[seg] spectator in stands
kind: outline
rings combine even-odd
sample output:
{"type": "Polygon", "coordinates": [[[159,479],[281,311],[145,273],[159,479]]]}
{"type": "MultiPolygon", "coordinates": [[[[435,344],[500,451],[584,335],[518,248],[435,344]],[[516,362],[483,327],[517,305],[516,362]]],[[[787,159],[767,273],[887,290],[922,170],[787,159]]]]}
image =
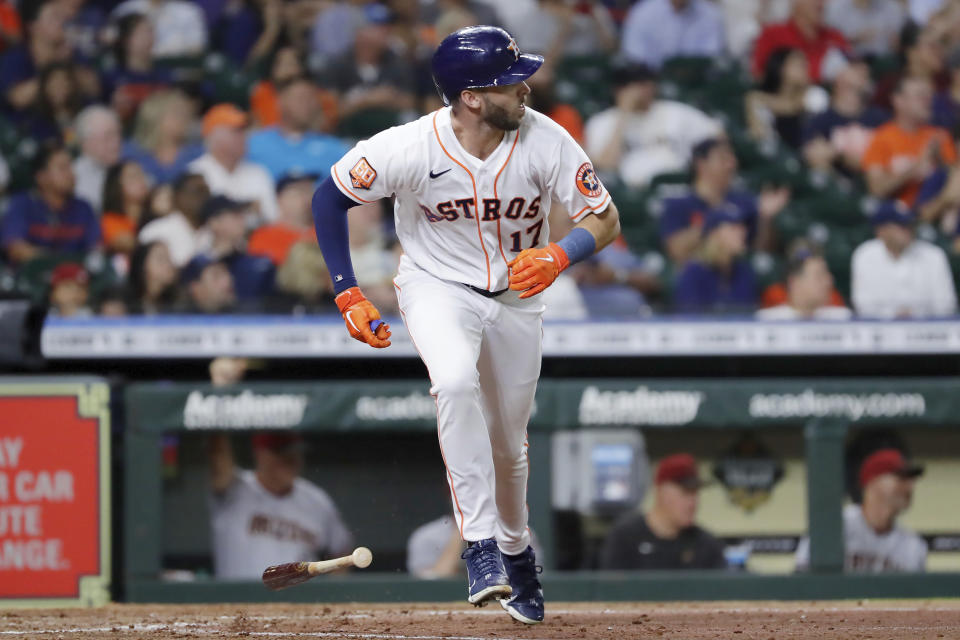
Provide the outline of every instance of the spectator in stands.
{"type": "Polygon", "coordinates": [[[878,77],[873,103],[889,111],[893,109],[893,94],[904,78],[919,78],[928,80],[936,91],[945,90],[949,80],[944,73],[944,48],[933,29],[922,29],[912,22],[907,22],[900,32],[899,65],[892,71],[878,77]]]}
{"type": "Polygon", "coordinates": [[[560,100],[556,95],[555,86],[555,74],[552,66],[544,65],[526,81],[531,90],[527,102],[531,108],[546,115],[563,127],[579,144],[583,144],[584,134],[584,122],[578,110],[573,106],[560,100]]]}
{"type": "Polygon", "coordinates": [[[851,52],[846,39],[841,32],[827,26],[823,19],[825,0],[795,0],[791,18],[783,23],[767,25],[755,42],[752,60],[752,67],[755,78],[763,78],[767,68],[767,59],[778,49],[800,49],[805,56],[808,64],[808,76],[816,83],[831,79],[846,63],[846,56],[851,52]]]}
{"type": "Polygon", "coordinates": [[[191,102],[182,92],[173,90],[155,92],[142,102],[137,113],[132,140],[124,146],[123,154],[125,158],[136,160],[156,183],[171,182],[185,171],[188,165],[204,152],[201,146],[189,142],[190,125],[194,118],[194,110],[191,102]]]}
{"type": "Polygon", "coordinates": [[[101,105],[93,105],[84,109],[77,117],[74,127],[80,147],[80,155],[74,162],[73,167],[76,179],[75,195],[89,203],[95,212],[102,211],[103,186],[107,170],[119,161],[122,145],[122,134],[119,120],[113,111],[101,105]]]}
{"type": "Polygon", "coordinates": [[[251,134],[247,144],[247,157],[250,161],[263,166],[277,179],[293,170],[327,176],[331,166],[347,152],[348,147],[333,136],[317,133],[318,117],[323,117],[318,107],[316,86],[306,75],[289,80],[279,88],[280,122],[276,125],[251,134]]]}
{"type": "Polygon", "coordinates": [[[823,257],[805,249],[796,252],[790,256],[787,267],[787,277],[786,282],[787,300],[784,304],[759,310],[755,315],[758,320],[772,321],[783,320],[847,320],[852,316],[852,312],[844,306],[833,305],[834,280],[827,264],[823,257]]]}
{"type": "Polygon", "coordinates": [[[0,224],[0,241],[8,259],[16,265],[47,253],[86,253],[97,246],[101,239],[99,222],[88,204],[74,196],[75,181],[70,153],[63,147],[53,142],[42,145],[35,159],[33,172],[35,189],[11,197],[7,211],[0,224]]]}
{"type": "Polygon", "coordinates": [[[328,80],[324,86],[331,86],[337,90],[340,96],[340,119],[346,119],[359,114],[390,114],[398,119],[401,114],[414,108],[415,102],[411,87],[415,87],[415,71],[410,63],[390,50],[389,30],[386,24],[368,23],[357,29],[354,45],[348,53],[332,62],[324,74],[328,80]]]}
{"type": "Polygon", "coordinates": [[[108,170],[102,195],[103,211],[101,218],[101,229],[104,247],[110,252],[127,256],[132,252],[136,244],[138,225],[148,206],[148,199],[150,195],[150,187],[146,176],[139,164],[131,160],[126,160],[115,165],[108,170]]]}
{"type": "Polygon", "coordinates": [[[276,201],[274,181],[265,168],[258,164],[244,160],[246,153],[245,130],[248,123],[247,115],[233,104],[222,103],[209,108],[203,119],[203,131],[206,153],[188,165],[190,171],[203,175],[212,194],[252,201],[261,221],[272,221],[276,219],[276,201]]]}
{"type": "Polygon", "coordinates": [[[334,293],[330,275],[316,241],[299,241],[292,245],[287,253],[285,261],[277,268],[276,283],[278,291],[292,299],[290,302],[295,305],[304,305],[311,311],[320,311],[335,312],[337,308],[334,301],[334,293]]]}
{"type": "Polygon", "coordinates": [[[785,22],[790,16],[792,0],[721,0],[717,3],[722,7],[724,15],[726,44],[726,53],[735,59],[744,60],[748,58],[754,42],[764,26],[771,23],[785,22]]]}
{"type": "MultiPolygon", "coordinates": [[[[898,516],[910,506],[916,479],[925,471],[922,466],[908,463],[898,449],[888,448],[875,451],[864,460],[859,471],[859,484],[863,492],[861,504],[848,504],[843,509],[844,553],[844,567],[846,571],[868,573],[895,572],[922,572],[926,569],[927,546],[921,537],[896,522],[898,516]]],[[[800,571],[809,570],[809,538],[802,538],[796,552],[796,568],[800,571]]]]}
{"type": "Polygon", "coordinates": [[[200,241],[198,230],[201,224],[201,211],[211,195],[205,180],[200,174],[185,173],[176,180],[173,189],[173,211],[157,218],[142,227],[138,235],[139,243],[162,242],[166,246],[173,264],[182,269],[200,249],[200,241]]]}
{"type": "Polygon", "coordinates": [[[70,63],[53,63],[41,69],[39,79],[39,91],[36,102],[27,110],[15,114],[13,118],[24,136],[37,142],[48,140],[58,140],[71,145],[75,140],[73,124],[83,105],[84,99],[80,92],[74,66],[70,63]]]}
{"type": "Polygon", "coordinates": [[[518,41],[523,43],[524,50],[545,55],[545,65],[552,65],[565,56],[586,56],[613,52],[617,46],[616,28],[609,11],[603,4],[586,0],[571,2],[564,0],[541,0],[525,14],[518,15],[510,32],[518,41]]]}
{"type": "Polygon", "coordinates": [[[317,12],[310,32],[310,54],[326,61],[334,60],[348,54],[354,43],[356,31],[369,21],[368,12],[384,11],[383,5],[369,3],[364,0],[339,0],[326,5],[317,12]]]}
{"type": "Polygon", "coordinates": [[[35,103],[40,93],[39,70],[50,64],[69,61],[72,53],[64,28],[66,16],[62,3],[52,0],[35,0],[20,4],[19,9],[26,37],[23,43],[9,48],[0,60],[0,88],[10,108],[16,111],[25,110],[35,103]]]}
{"type": "Polygon", "coordinates": [[[129,311],[125,291],[120,287],[112,287],[104,290],[97,296],[96,307],[96,315],[104,317],[123,317],[128,315],[129,311]]]}
{"type": "Polygon", "coordinates": [[[823,89],[811,84],[805,55],[798,49],[779,49],[767,57],[764,75],[757,89],[747,93],[745,100],[746,117],[750,135],[756,140],[761,141],[777,138],[790,148],[799,149],[802,142],[803,122],[813,106],[826,108],[827,96],[823,89]]]}
{"type": "Polygon", "coordinates": [[[237,300],[232,276],[224,260],[216,260],[199,253],[181,270],[181,281],[187,293],[187,310],[194,313],[214,314],[231,312],[236,309],[237,300]]]}
{"type": "Polygon", "coordinates": [[[695,524],[700,489],[707,483],[699,477],[695,459],[685,452],[664,457],[657,466],[654,479],[654,499],[652,508],[646,513],[630,513],[619,520],[608,533],[601,552],[600,569],[618,570],[726,569],[726,565],[722,543],[709,533],[695,524]]]}
{"type": "MultiPolygon", "coordinates": [[[[603,317],[639,317],[651,314],[648,299],[658,296],[661,288],[657,266],[663,265],[650,264],[631,250],[622,236],[576,268],[574,273],[585,308],[592,314],[603,317]]],[[[544,299],[549,311],[550,301],[544,299]]]]}
{"type": "Polygon", "coordinates": [[[688,56],[714,57],[721,55],[725,49],[725,33],[721,11],[714,3],[707,0],[646,0],[634,4],[628,13],[623,26],[621,42],[621,53],[627,60],[658,68],[671,57],[688,56]]]}
{"type": "Polygon", "coordinates": [[[649,67],[632,65],[616,68],[613,75],[615,105],[594,115],[587,121],[585,131],[586,149],[598,171],[616,172],[628,186],[640,188],[645,187],[651,178],[662,173],[682,171],[689,161],[692,147],[700,141],[717,136],[722,132],[719,124],[701,111],[682,103],[657,99],[657,76],[649,67]]]}
{"type": "Polygon", "coordinates": [[[48,299],[51,314],[62,317],[83,317],[93,315],[87,304],[89,299],[89,275],[82,265],[71,262],[59,264],[52,272],[50,282],[50,290],[48,299]]]}
{"type": "Polygon", "coordinates": [[[316,242],[311,206],[313,192],[319,175],[291,173],[280,178],[277,184],[278,218],[275,223],[264,225],[253,231],[249,239],[248,250],[251,255],[268,257],[278,267],[286,261],[289,252],[294,245],[300,242],[316,242]]]}
{"type": "MultiPolygon", "coordinates": [[[[306,71],[296,50],[290,46],[283,46],[276,49],[265,67],[267,72],[263,79],[254,86],[251,92],[250,105],[253,124],[258,127],[270,127],[278,124],[280,120],[280,111],[278,87],[304,75],[306,71]]],[[[317,100],[323,116],[318,118],[317,130],[325,132],[334,131],[338,118],[338,106],[337,99],[333,92],[317,87],[317,100]]]]}
{"type": "MultiPolygon", "coordinates": [[[[909,207],[914,206],[922,182],[939,169],[957,163],[956,147],[945,130],[930,125],[932,94],[932,88],[926,79],[906,77],[901,80],[893,95],[894,115],[893,120],[877,129],[863,156],[862,164],[870,192],[878,198],[897,198],[909,207]]],[[[936,217],[929,213],[923,217],[928,220],[936,217]]]]}
{"type": "Polygon", "coordinates": [[[104,92],[109,98],[111,104],[123,121],[129,121],[136,113],[141,104],[154,92],[165,89],[171,85],[173,78],[168,70],[155,67],[153,49],[155,39],[153,25],[144,14],[133,13],[124,16],[117,21],[117,36],[114,48],[115,67],[104,73],[104,92]]]}
{"type": "Polygon", "coordinates": [[[887,112],[866,103],[871,92],[869,69],[864,63],[850,64],[836,76],[833,83],[830,107],[823,112],[815,115],[806,122],[803,131],[803,156],[808,166],[817,171],[828,173],[835,171],[851,177],[859,173],[863,155],[872,138],[875,129],[889,118],[887,112]]]}
{"type": "Polygon", "coordinates": [[[939,246],[915,238],[913,228],[915,221],[915,215],[900,202],[886,201],[878,207],[872,218],[876,238],[866,241],[855,250],[852,257],[852,298],[854,308],[859,316],[883,318],[918,318],[946,316],[956,313],[957,299],[951,270],[945,253],[939,246]]]}
{"type": "MultiPolygon", "coordinates": [[[[211,438],[209,450],[211,478],[209,503],[211,515],[212,547],[214,551],[214,573],[217,579],[258,579],[266,566],[293,561],[305,561],[349,555],[353,547],[353,539],[331,497],[318,486],[302,478],[304,444],[299,434],[272,431],[253,434],[252,438],[254,470],[236,469],[227,435],[219,434],[211,438]]],[[[227,383],[236,383],[241,376],[228,372],[227,383]]],[[[218,373],[211,368],[213,384],[218,384],[218,373]]]]}
{"type": "Polygon", "coordinates": [[[162,242],[149,242],[137,246],[131,256],[128,284],[129,290],[128,303],[131,310],[138,313],[151,314],[170,311],[176,302],[177,292],[178,271],[171,259],[167,245],[162,242]]]}
{"type": "Polygon", "coordinates": [[[885,56],[897,50],[900,31],[906,19],[904,8],[898,0],[833,0],[826,4],[826,24],[842,33],[857,56],[885,56]]]}
{"type": "Polygon", "coordinates": [[[747,226],[738,211],[719,208],[710,212],[705,219],[702,229],[702,244],[686,264],[676,280],[674,295],[674,302],[678,310],[685,312],[751,311],[757,301],[755,275],[749,261],[743,257],[747,247],[747,226]]]}
{"type": "Polygon", "coordinates": [[[720,138],[710,138],[699,143],[692,149],[692,181],[688,193],[664,199],[660,222],[660,236],[664,251],[676,266],[683,266],[700,244],[704,220],[715,210],[733,211],[744,221],[757,251],[774,252],[776,242],[773,220],[790,201],[790,191],[786,187],[765,188],[758,197],[746,191],[733,189],[738,167],[737,159],[729,142],[720,138]]]}
{"type": "Polygon", "coordinates": [[[184,0],[125,0],[113,12],[113,17],[118,19],[130,14],[142,14],[149,18],[154,27],[155,38],[153,45],[153,54],[155,58],[174,58],[202,55],[207,49],[207,31],[204,13],[197,4],[184,0]]]}
{"type": "Polygon", "coordinates": [[[221,52],[237,67],[246,67],[257,63],[273,49],[282,34],[284,23],[283,17],[284,5],[282,0],[241,0],[225,3],[224,9],[218,17],[211,30],[211,37],[213,48],[221,52]]]}
{"type": "Polygon", "coordinates": [[[201,247],[204,254],[208,257],[223,261],[230,271],[237,296],[241,301],[255,301],[270,297],[274,290],[275,269],[271,261],[267,258],[249,255],[246,251],[246,222],[248,217],[249,203],[235,201],[225,196],[212,196],[204,206],[201,215],[203,222],[201,247]]]}

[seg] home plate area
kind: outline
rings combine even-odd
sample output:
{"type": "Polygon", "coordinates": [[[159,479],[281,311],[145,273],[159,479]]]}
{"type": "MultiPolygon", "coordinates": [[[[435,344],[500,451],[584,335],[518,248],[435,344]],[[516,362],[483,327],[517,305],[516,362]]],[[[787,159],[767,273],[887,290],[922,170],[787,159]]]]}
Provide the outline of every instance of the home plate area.
{"type": "Polygon", "coordinates": [[[170,638],[311,638],[337,640],[511,640],[561,640],[569,638],[599,640],[637,638],[779,640],[818,638],[897,640],[910,639],[960,638],[960,600],[892,601],[857,601],[694,603],[548,603],[546,622],[532,628],[513,621],[498,606],[476,609],[460,603],[414,604],[297,605],[259,604],[172,605],[117,604],[97,609],[64,609],[0,610],[0,639],[86,640],[95,638],[160,640],[170,638]]]}

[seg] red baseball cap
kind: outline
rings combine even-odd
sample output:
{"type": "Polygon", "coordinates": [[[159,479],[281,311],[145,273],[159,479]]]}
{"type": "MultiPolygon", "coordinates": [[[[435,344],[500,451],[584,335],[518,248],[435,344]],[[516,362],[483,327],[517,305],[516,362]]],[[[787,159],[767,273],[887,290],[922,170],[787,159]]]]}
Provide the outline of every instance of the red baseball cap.
{"type": "Polygon", "coordinates": [[[56,286],[61,283],[68,281],[72,281],[84,285],[89,282],[89,276],[85,269],[78,263],[69,262],[58,265],[51,273],[51,286],[56,286]]]}
{"type": "Polygon", "coordinates": [[[685,453],[679,453],[662,458],[656,469],[654,482],[658,485],[667,482],[672,482],[690,489],[698,489],[709,483],[700,479],[698,475],[696,461],[692,455],[685,453]]]}
{"type": "Polygon", "coordinates": [[[304,445],[302,437],[297,432],[258,432],[253,435],[251,439],[252,445],[254,449],[269,449],[273,451],[284,451],[293,450],[302,451],[304,445]]]}
{"type": "Polygon", "coordinates": [[[925,468],[921,465],[907,463],[900,451],[893,448],[876,450],[866,458],[861,465],[859,473],[859,483],[861,488],[880,475],[891,473],[904,477],[912,478],[922,475],[925,468]]]}

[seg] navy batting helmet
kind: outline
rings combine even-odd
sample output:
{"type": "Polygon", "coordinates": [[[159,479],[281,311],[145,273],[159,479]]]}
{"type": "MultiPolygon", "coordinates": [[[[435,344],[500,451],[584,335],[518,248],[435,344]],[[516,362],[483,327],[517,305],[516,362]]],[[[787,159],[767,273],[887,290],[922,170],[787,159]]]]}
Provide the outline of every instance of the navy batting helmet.
{"type": "Polygon", "coordinates": [[[521,82],[533,74],[543,63],[543,56],[521,53],[514,39],[503,29],[491,26],[471,26],[459,30],[446,37],[439,45],[432,58],[432,69],[434,81],[441,97],[447,105],[465,89],[507,85],[521,82]]]}

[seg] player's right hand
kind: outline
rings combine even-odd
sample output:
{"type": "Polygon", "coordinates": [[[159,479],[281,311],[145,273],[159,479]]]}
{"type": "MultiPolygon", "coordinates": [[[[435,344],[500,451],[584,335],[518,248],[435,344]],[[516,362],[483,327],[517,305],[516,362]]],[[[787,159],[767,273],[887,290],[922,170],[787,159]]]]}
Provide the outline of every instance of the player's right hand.
{"type": "Polygon", "coordinates": [[[335,301],[344,318],[347,329],[352,337],[375,348],[384,348],[391,345],[389,340],[391,333],[388,325],[380,321],[380,313],[373,304],[366,299],[358,287],[351,287],[336,296],[335,301]]]}

